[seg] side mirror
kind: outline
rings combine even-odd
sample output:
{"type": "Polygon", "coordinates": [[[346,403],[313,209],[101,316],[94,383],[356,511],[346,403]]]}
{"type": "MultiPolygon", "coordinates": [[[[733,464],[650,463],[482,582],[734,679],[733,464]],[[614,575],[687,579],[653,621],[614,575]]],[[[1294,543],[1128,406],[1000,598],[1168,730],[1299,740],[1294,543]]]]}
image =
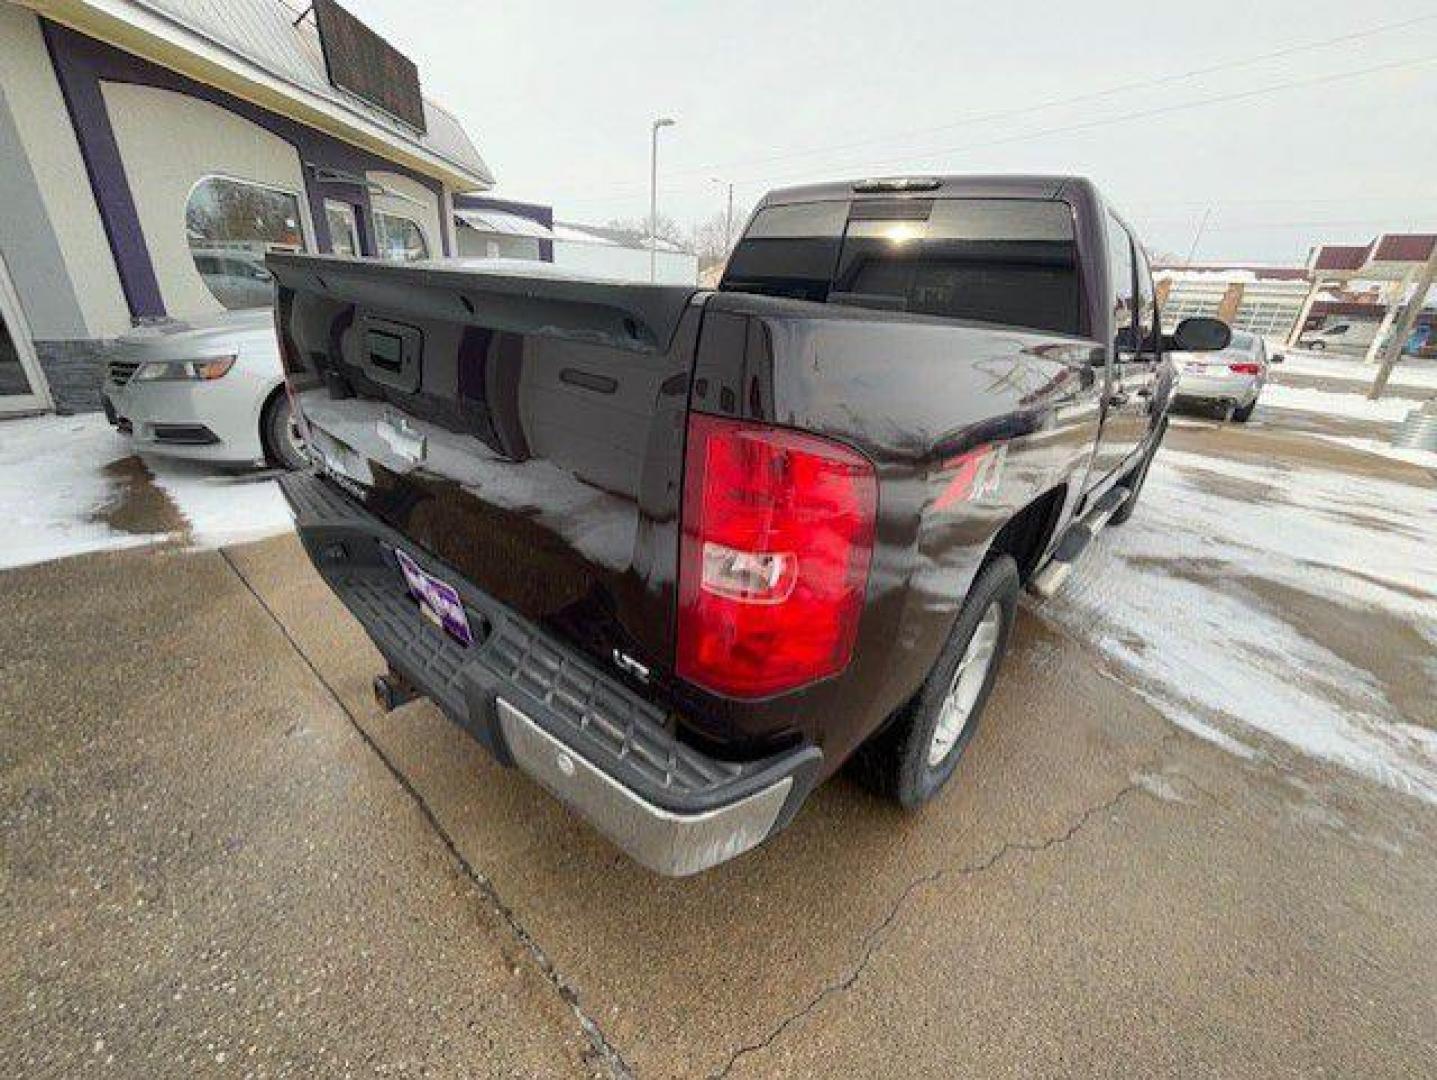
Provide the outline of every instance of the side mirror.
{"type": "Polygon", "coordinates": [[[1224,322],[1213,317],[1188,317],[1179,323],[1173,336],[1173,346],[1177,351],[1192,352],[1220,351],[1231,343],[1231,328],[1224,322]]]}

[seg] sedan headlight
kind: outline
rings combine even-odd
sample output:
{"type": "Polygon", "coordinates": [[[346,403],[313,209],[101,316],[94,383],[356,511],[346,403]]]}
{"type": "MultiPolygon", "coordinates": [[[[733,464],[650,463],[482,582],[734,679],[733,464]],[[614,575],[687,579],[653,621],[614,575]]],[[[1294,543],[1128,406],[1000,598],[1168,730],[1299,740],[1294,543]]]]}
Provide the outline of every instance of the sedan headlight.
{"type": "Polygon", "coordinates": [[[200,360],[174,361],[153,361],[143,363],[132,377],[132,381],[210,381],[221,378],[230,371],[237,359],[233,356],[200,360]]]}

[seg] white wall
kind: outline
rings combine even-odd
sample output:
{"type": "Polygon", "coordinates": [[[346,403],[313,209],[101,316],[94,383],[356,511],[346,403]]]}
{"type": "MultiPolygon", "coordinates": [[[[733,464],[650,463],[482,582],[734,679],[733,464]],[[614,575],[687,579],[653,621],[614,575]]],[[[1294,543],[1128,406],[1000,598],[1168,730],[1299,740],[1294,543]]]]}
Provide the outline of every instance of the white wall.
{"type": "Polygon", "coordinates": [[[395,194],[371,193],[371,206],[376,213],[389,213],[415,221],[424,234],[431,258],[444,258],[444,248],[439,201],[434,191],[409,177],[385,171],[367,172],[366,178],[395,194]]]}
{"type": "Polygon", "coordinates": [[[293,145],[249,121],[211,103],[168,90],[138,85],[104,82],[102,91],[167,314],[180,319],[223,311],[196,270],[186,236],[186,208],[192,187],[207,176],[217,174],[288,190],[297,195],[307,247],[313,248],[313,235],[299,157],[293,145]]]}
{"type": "MultiPolygon", "coordinates": [[[[650,256],[649,251],[613,245],[604,245],[557,239],[554,243],[554,265],[578,274],[645,282],[650,280],[650,256]]],[[[666,284],[696,285],[698,276],[698,259],[692,254],[659,251],[657,255],[657,281],[666,284]]]]}
{"type": "Polygon", "coordinates": [[[512,258],[538,260],[540,256],[538,239],[518,236],[483,233],[468,227],[459,227],[456,231],[458,244],[457,255],[464,258],[512,258]]]}
{"type": "MultiPolygon", "coordinates": [[[[18,231],[5,233],[20,250],[7,251],[12,272],[37,340],[114,336],[130,328],[129,311],[64,101],[35,15],[10,3],[0,3],[0,88],[24,161],[7,162],[33,173],[33,191],[41,204],[47,222],[5,222],[30,229],[23,242],[18,231]],[[39,240],[59,249],[60,263],[49,276],[69,280],[36,280],[32,270],[41,261],[28,259],[26,248],[39,240]],[[44,290],[57,291],[57,295],[41,296],[44,290]]],[[[17,201],[0,208],[0,215],[21,212],[17,201]]]]}

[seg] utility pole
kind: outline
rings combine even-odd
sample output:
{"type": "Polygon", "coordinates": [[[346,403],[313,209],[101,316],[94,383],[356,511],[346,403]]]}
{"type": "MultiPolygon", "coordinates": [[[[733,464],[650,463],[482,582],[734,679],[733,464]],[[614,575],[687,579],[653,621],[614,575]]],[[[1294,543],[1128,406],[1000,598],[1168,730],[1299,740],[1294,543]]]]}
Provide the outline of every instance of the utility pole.
{"type": "MultiPolygon", "coordinates": [[[[1369,400],[1377,400],[1383,392],[1393,369],[1400,359],[1402,350],[1410,336],[1423,309],[1426,298],[1437,275],[1437,248],[1430,253],[1412,297],[1400,317],[1396,319],[1378,358],[1380,366],[1368,395],[1369,400]]],[[[1403,298],[1399,295],[1393,302],[1401,304],[1403,298]]]]}
{"type": "MultiPolygon", "coordinates": [[[[732,244],[732,228],[734,184],[727,181],[727,199],[725,219],[725,234],[724,253],[726,257],[732,244]]],[[[724,181],[714,178],[715,183],[724,184],[724,181]]]]}
{"type": "Polygon", "coordinates": [[[650,280],[655,283],[657,275],[657,239],[656,235],[657,223],[657,157],[658,135],[661,128],[675,125],[675,121],[670,118],[660,118],[653,121],[651,131],[651,179],[649,229],[650,265],[650,280]]]}
{"type": "Polygon", "coordinates": [[[1191,266],[1193,260],[1196,254],[1200,240],[1205,230],[1212,212],[1209,206],[1204,212],[1196,231],[1185,263],[1185,267],[1191,266]]]}

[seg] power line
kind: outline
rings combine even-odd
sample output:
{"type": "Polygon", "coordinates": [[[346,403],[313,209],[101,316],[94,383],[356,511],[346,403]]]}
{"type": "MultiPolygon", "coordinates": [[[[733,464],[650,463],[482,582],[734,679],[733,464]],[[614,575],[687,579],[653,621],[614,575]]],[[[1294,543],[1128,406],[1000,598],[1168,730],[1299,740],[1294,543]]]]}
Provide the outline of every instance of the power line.
{"type": "MultiPolygon", "coordinates": [[[[1188,71],[1119,84],[1080,95],[1051,99],[1026,106],[965,118],[933,127],[916,129],[844,143],[811,147],[766,157],[735,159],[726,163],[712,164],[675,170],[669,176],[685,176],[729,170],[738,165],[771,163],[902,141],[915,137],[939,133],[1100,99],[1135,90],[1170,84],[1356,40],[1404,29],[1437,19],[1437,14],[1429,14],[1397,22],[1384,24],[1316,41],[1286,46],[1282,48],[1188,71]]],[[[618,201],[618,194],[613,198],[584,198],[567,201],[581,203],[618,201]]],[[[641,190],[641,185],[625,185],[608,190],[615,193],[641,190]]]]}
{"type": "MultiPolygon", "coordinates": [[[[939,157],[1056,136],[1225,103],[1259,98],[1286,91],[1359,78],[1385,71],[1437,63],[1437,55],[1385,63],[1345,72],[1340,72],[1161,106],[1008,136],[929,151],[920,151],[899,158],[876,161],[868,160],[828,167],[831,171],[846,170],[869,172],[895,166],[909,166],[939,157]]],[[[802,171],[776,174],[758,174],[734,179],[740,184],[761,183],[771,187],[775,181],[795,180],[814,175],[815,170],[807,169],[802,171]]],[[[633,197],[628,195],[593,199],[567,200],[572,203],[586,204],[625,201],[633,197]]]]}
{"type": "MultiPolygon", "coordinates": [[[[1358,78],[1385,71],[1437,62],[1437,55],[1391,62],[1360,69],[1271,85],[1265,87],[1219,95],[1065,125],[1017,135],[971,143],[874,163],[864,163],[870,165],[887,166],[916,160],[921,161],[950,154],[1031,140],[1037,138],[1065,134],[1219,104],[1264,97],[1274,93],[1358,78]]],[[[810,175],[805,172],[788,174],[792,176],[810,175]]]]}
{"type": "MultiPolygon", "coordinates": [[[[966,118],[933,127],[916,129],[848,143],[803,149],[763,159],[747,159],[711,167],[724,169],[740,164],[764,164],[801,157],[893,142],[1016,117],[1059,107],[1083,103],[1135,90],[1170,84],[1247,66],[1282,57],[1394,31],[1437,19],[1437,13],[1369,28],[1313,42],[1287,46],[1276,50],[1184,72],[1128,82],[1079,95],[1052,99],[1034,104],[966,118]]],[[[692,171],[685,169],[672,175],[685,175],[692,171]]]]}

